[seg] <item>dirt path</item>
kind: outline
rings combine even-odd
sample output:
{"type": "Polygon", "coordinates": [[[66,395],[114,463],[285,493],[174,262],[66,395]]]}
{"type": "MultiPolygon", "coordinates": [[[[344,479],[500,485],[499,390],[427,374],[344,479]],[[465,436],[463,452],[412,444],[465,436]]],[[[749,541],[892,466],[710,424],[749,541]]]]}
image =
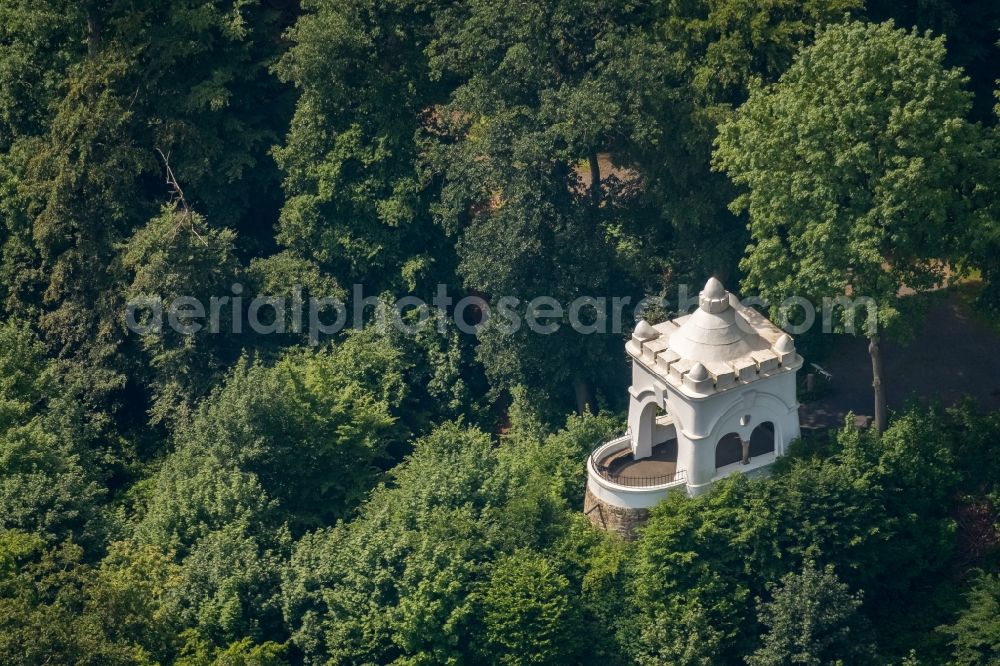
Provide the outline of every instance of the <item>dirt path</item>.
{"type": "MultiPolygon", "coordinates": [[[[1000,336],[972,317],[966,306],[953,294],[930,305],[922,331],[905,347],[889,342],[883,344],[889,409],[902,408],[913,396],[921,400],[940,400],[946,404],[953,404],[968,394],[976,398],[981,408],[992,410],[1000,409],[1000,336]]],[[[816,401],[803,405],[800,412],[803,427],[827,427],[841,425],[848,411],[864,416],[873,414],[870,361],[866,340],[843,337],[820,365],[833,375],[831,393],[816,401]]],[[[806,358],[806,371],[811,366],[806,358]]]]}

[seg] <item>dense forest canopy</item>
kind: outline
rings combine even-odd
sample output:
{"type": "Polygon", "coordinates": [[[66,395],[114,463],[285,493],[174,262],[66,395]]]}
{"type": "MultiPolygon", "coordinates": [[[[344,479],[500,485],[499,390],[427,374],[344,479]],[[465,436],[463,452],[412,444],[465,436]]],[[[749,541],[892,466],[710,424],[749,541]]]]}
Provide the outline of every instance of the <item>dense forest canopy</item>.
{"type": "MultiPolygon", "coordinates": [[[[1000,661],[1000,416],[967,403],[886,411],[880,343],[914,336],[926,295],[952,279],[977,284],[976,310],[995,318],[1000,308],[1000,131],[997,124],[1000,6],[990,2],[842,0],[460,0],[0,0],[0,663],[110,664],[985,664],[1000,661]],[[622,345],[637,319],[681,311],[677,291],[712,276],[776,303],[786,296],[871,296],[879,312],[855,332],[870,342],[876,403],[874,428],[846,424],[798,443],[766,480],[729,477],[704,497],[670,496],[631,543],[595,530],[581,514],[586,456],[594,444],[622,431],[628,372],[622,345]]],[[[822,354],[827,338],[806,332],[800,348],[822,354]]],[[[834,328],[851,331],[847,312],[834,328]]]]}

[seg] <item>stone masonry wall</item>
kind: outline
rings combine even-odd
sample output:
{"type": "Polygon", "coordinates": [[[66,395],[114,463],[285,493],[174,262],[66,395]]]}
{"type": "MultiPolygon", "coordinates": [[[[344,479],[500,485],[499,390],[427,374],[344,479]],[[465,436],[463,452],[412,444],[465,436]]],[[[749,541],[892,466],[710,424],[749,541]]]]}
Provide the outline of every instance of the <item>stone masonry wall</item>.
{"type": "Polygon", "coordinates": [[[615,533],[627,540],[634,540],[636,536],[635,530],[647,521],[649,514],[649,509],[631,509],[610,505],[600,499],[593,494],[588,485],[585,496],[584,511],[592,524],[601,529],[615,533]]]}

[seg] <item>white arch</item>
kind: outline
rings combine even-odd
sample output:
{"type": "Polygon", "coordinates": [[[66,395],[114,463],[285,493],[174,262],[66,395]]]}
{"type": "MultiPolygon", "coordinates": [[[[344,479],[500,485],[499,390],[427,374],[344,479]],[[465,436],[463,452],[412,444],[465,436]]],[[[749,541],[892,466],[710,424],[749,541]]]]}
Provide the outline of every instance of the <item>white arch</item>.
{"type": "Polygon", "coordinates": [[[715,441],[713,452],[713,463],[716,470],[742,460],[742,450],[740,450],[738,457],[734,460],[732,460],[720,465],[718,460],[719,456],[719,449],[723,442],[732,435],[736,436],[737,441],[742,449],[742,444],[743,438],[739,433],[730,430],[723,434],[718,438],[715,441]]]}
{"type": "MultiPolygon", "coordinates": [[[[757,423],[756,427],[753,428],[748,438],[748,443],[751,448],[753,445],[753,437],[758,431],[763,429],[766,425],[770,425],[770,443],[771,447],[770,450],[758,455],[764,455],[768,453],[774,453],[777,449],[777,433],[774,421],[766,419],[757,423]]],[[[748,454],[752,457],[754,454],[752,450],[748,450],[748,454]]]]}
{"type": "Polygon", "coordinates": [[[632,399],[629,410],[628,425],[631,438],[631,445],[633,457],[637,459],[652,455],[653,437],[655,426],[656,409],[662,405],[662,400],[651,390],[647,390],[632,399]]]}
{"type": "Polygon", "coordinates": [[[751,433],[756,426],[765,421],[771,421],[774,425],[775,432],[776,452],[784,441],[784,422],[791,409],[783,400],[773,394],[757,392],[749,408],[744,401],[736,402],[712,422],[709,430],[711,438],[716,439],[731,431],[738,433],[741,438],[749,439],[751,433]],[[752,415],[752,419],[745,425],[740,423],[740,417],[748,413],[752,415]]]}

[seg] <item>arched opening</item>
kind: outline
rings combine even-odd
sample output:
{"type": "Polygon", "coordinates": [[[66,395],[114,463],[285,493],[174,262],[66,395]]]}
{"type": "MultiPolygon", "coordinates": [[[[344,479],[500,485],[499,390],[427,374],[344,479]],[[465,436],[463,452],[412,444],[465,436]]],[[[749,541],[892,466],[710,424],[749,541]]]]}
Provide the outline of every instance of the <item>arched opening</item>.
{"type": "Polygon", "coordinates": [[[715,455],[715,465],[716,469],[742,461],[742,443],[738,433],[729,433],[720,439],[717,445],[715,455]]]}
{"type": "Polygon", "coordinates": [[[658,407],[656,401],[650,400],[637,406],[633,406],[629,414],[629,425],[632,437],[632,448],[633,454],[636,459],[648,457],[652,454],[655,420],[658,407]]]}
{"type": "Polygon", "coordinates": [[[750,457],[752,457],[775,452],[775,434],[773,422],[768,421],[760,424],[752,431],[750,439],[749,452],[750,457]]]}

